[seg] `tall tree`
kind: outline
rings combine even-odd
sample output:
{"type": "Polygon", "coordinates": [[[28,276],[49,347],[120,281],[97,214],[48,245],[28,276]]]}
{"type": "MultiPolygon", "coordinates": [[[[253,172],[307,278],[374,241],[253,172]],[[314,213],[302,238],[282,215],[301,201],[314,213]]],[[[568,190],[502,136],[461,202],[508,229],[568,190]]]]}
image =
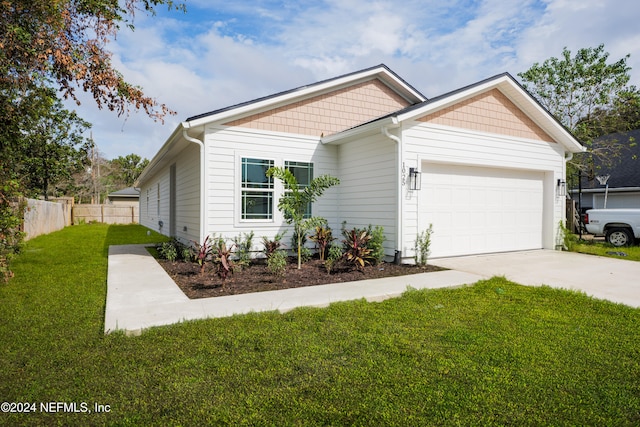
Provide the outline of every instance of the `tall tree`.
{"type": "Polygon", "coordinates": [[[113,168],[112,172],[114,183],[121,187],[132,187],[135,181],[149,163],[149,160],[133,153],[125,156],[120,156],[112,160],[111,164],[113,168]]]}
{"type": "Polygon", "coordinates": [[[631,68],[627,65],[628,55],[612,63],[608,62],[609,53],[604,50],[604,44],[594,48],[585,48],[578,50],[574,57],[565,46],[561,58],[551,57],[541,64],[536,63],[528,70],[518,74],[527,90],[588,148],[588,152],[576,155],[570,166],[586,173],[591,177],[595,176],[594,164],[612,167],[634,142],[627,139],[599,138],[607,134],[629,130],[638,125],[638,105],[640,105],[640,93],[635,86],[629,85],[631,68]]]}
{"type": "Polygon", "coordinates": [[[83,160],[86,156],[87,144],[82,134],[90,125],[78,117],[76,113],[64,109],[59,99],[51,98],[52,106],[40,116],[32,128],[25,132],[27,143],[23,152],[24,156],[22,161],[21,174],[25,183],[30,192],[40,194],[47,200],[53,186],[71,177],[72,173],[83,169],[83,160]]]}

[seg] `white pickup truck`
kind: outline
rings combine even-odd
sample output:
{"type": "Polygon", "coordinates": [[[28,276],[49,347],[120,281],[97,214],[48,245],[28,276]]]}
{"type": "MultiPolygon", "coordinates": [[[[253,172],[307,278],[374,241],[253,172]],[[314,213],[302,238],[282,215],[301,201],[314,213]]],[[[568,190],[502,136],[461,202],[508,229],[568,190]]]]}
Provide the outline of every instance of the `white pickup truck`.
{"type": "Polygon", "coordinates": [[[588,232],[595,235],[604,235],[607,242],[617,247],[629,245],[634,243],[635,239],[640,239],[640,209],[591,209],[586,211],[584,218],[585,225],[588,232]]]}

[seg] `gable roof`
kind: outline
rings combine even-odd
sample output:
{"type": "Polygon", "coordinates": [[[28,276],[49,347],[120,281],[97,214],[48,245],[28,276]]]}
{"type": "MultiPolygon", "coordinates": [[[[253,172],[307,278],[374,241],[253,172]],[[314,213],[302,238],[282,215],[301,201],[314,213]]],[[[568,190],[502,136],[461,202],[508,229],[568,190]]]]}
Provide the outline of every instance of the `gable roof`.
{"type": "Polygon", "coordinates": [[[139,188],[132,187],[128,187],[108,194],[108,198],[113,196],[118,197],[138,197],[140,196],[140,192],[139,188]]]}
{"type": "Polygon", "coordinates": [[[518,108],[522,111],[537,125],[556,141],[560,143],[570,152],[578,153],[586,150],[565,127],[512,77],[509,73],[503,73],[425,101],[356,127],[322,139],[324,143],[335,143],[345,137],[364,131],[368,125],[378,127],[386,122],[393,125],[406,121],[415,120],[419,118],[436,112],[497,88],[502,93],[518,108]]]}
{"type": "Polygon", "coordinates": [[[200,126],[206,123],[223,120],[227,121],[233,118],[263,110],[276,108],[282,105],[291,103],[301,99],[355,84],[362,81],[377,79],[381,81],[412,105],[428,99],[384,64],[376,66],[318,82],[238,104],[198,115],[190,117],[186,120],[192,128],[200,126]]]}

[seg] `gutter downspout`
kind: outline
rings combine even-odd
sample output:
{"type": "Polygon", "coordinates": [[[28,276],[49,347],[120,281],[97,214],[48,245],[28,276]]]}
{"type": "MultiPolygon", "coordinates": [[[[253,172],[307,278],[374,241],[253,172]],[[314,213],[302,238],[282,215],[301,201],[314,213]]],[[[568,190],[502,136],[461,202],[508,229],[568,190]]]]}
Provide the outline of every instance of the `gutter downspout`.
{"type": "Polygon", "coordinates": [[[182,134],[185,140],[197,144],[200,148],[200,223],[199,242],[201,245],[205,238],[206,210],[206,205],[205,200],[207,192],[206,186],[205,161],[205,146],[203,141],[189,136],[187,131],[191,127],[189,122],[182,122],[181,124],[183,129],[182,134]]]}
{"type": "MultiPolygon", "coordinates": [[[[383,126],[381,129],[382,133],[388,138],[396,142],[397,150],[397,169],[398,173],[397,180],[397,211],[396,216],[397,220],[396,229],[396,247],[394,259],[394,263],[401,264],[403,243],[402,232],[402,216],[403,198],[402,194],[403,180],[403,173],[402,169],[403,161],[402,139],[388,132],[388,126],[383,126]]],[[[398,123],[396,118],[392,118],[394,128],[398,128],[398,123]]]]}

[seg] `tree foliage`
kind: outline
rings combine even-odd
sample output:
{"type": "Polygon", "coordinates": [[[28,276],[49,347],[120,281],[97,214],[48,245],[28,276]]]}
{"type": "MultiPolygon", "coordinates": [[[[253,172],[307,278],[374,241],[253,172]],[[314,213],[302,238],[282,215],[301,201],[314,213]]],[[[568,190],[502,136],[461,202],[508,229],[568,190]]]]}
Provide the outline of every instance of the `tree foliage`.
{"type": "Polygon", "coordinates": [[[142,89],[127,82],[121,73],[113,67],[108,46],[110,41],[114,39],[123,24],[133,29],[133,20],[137,11],[144,10],[153,13],[157,5],[166,5],[170,8],[184,8],[170,0],[125,0],[121,2],[114,0],[22,0],[18,1],[0,1],[0,87],[24,88],[47,81],[58,86],[64,97],[72,99],[79,103],[77,89],[91,93],[98,106],[124,115],[132,105],[137,110],[144,110],[151,118],[160,119],[171,112],[168,107],[145,95],[142,89]]]}
{"type": "Polygon", "coordinates": [[[111,161],[112,171],[111,173],[116,186],[121,187],[131,187],[147,165],[149,164],[149,160],[133,153],[125,156],[120,156],[112,160],[111,161]]]}
{"type": "Polygon", "coordinates": [[[528,70],[518,74],[527,90],[552,114],[588,148],[587,153],[575,155],[571,165],[592,177],[597,173],[594,169],[595,164],[611,167],[623,156],[634,141],[600,137],[613,133],[635,129],[640,123],[640,93],[635,86],[629,85],[631,68],[627,65],[628,55],[612,63],[608,61],[610,55],[604,49],[604,44],[594,48],[582,48],[574,55],[565,47],[560,58],[551,57],[541,64],[536,63],[528,70]]]}
{"type": "Polygon", "coordinates": [[[32,195],[41,194],[46,201],[52,191],[52,187],[71,177],[73,173],[83,169],[86,156],[87,142],[82,134],[90,125],[75,114],[63,108],[59,100],[51,98],[52,106],[40,116],[31,129],[25,131],[26,144],[22,152],[21,173],[26,186],[32,195]]]}
{"type": "Polygon", "coordinates": [[[278,205],[278,209],[282,212],[287,223],[294,225],[294,235],[297,236],[297,248],[298,268],[301,269],[301,261],[302,239],[305,235],[307,231],[314,227],[326,225],[326,220],[320,217],[315,217],[305,218],[305,213],[309,204],[314,202],[323,194],[325,190],[340,183],[338,178],[327,175],[323,175],[313,179],[308,186],[301,189],[294,175],[290,170],[280,167],[272,167],[267,172],[267,176],[273,176],[280,180],[284,183],[286,191],[280,199],[278,205]]]}

